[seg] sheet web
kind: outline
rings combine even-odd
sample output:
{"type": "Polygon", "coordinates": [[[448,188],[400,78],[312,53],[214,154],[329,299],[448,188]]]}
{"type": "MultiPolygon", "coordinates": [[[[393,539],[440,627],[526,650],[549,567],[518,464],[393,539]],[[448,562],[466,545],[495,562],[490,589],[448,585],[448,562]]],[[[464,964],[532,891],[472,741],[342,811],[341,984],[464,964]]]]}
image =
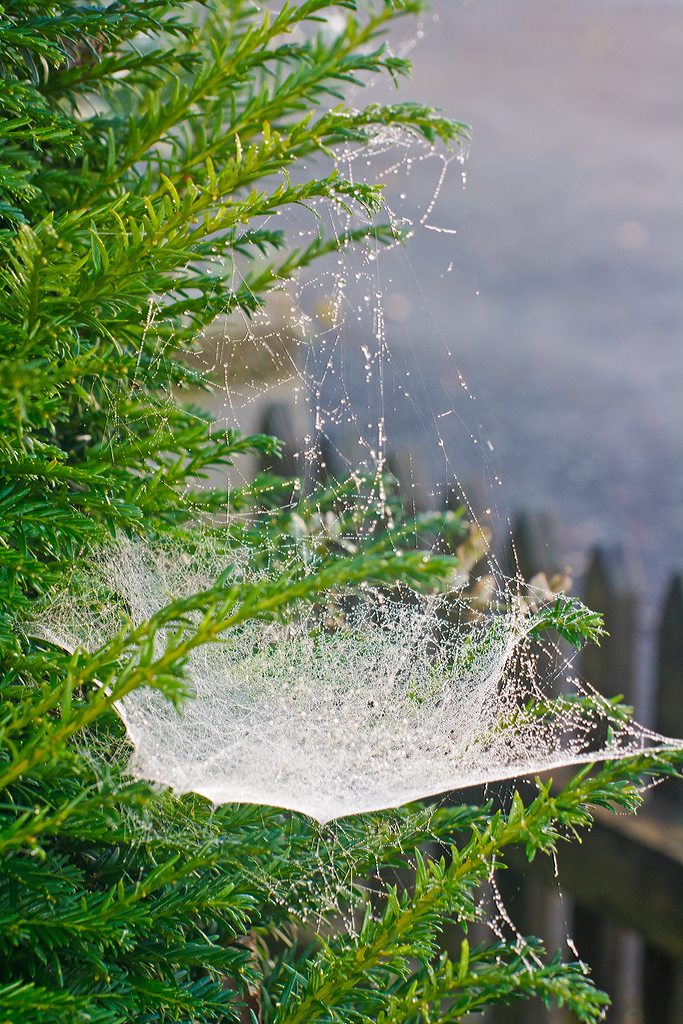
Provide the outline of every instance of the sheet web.
{"type": "MultiPolygon", "coordinates": [[[[246,622],[194,652],[186,668],[193,696],[177,709],[157,692],[143,689],[128,696],[120,710],[133,747],[131,768],[139,776],[220,802],[248,801],[299,810],[322,822],[356,813],[397,806],[432,794],[580,762],[622,756],[659,743],[660,738],[631,723],[576,678],[563,650],[528,640],[536,609],[557,596],[545,578],[527,591],[504,575],[489,544],[491,535],[462,489],[441,423],[449,415],[470,447],[484,448],[470,425],[472,398],[462,377],[455,395],[432,389],[407,314],[411,299],[394,284],[411,234],[426,231],[452,247],[456,229],[437,220],[440,189],[463,182],[463,157],[448,154],[394,129],[338,151],[337,162],[352,180],[387,183],[385,241],[353,234],[368,225],[362,216],[322,202],[272,219],[294,246],[304,247],[324,233],[341,239],[341,247],[275,291],[263,310],[253,317],[219,318],[206,333],[194,363],[208,375],[214,391],[192,397],[209,408],[220,431],[231,427],[280,433],[287,444],[281,469],[295,479],[286,495],[293,556],[304,560],[321,537],[353,552],[363,531],[390,524],[393,514],[386,487],[393,487],[409,519],[458,493],[470,525],[458,548],[462,566],[448,593],[418,598],[368,588],[331,600],[324,614],[295,607],[287,623],[246,622]],[[356,535],[344,534],[333,503],[306,517],[298,512],[337,487],[344,488],[345,522],[356,511],[356,535]],[[406,457],[392,440],[407,434],[417,435],[415,449],[406,457]]],[[[226,567],[226,556],[213,523],[197,526],[193,557],[167,543],[157,548],[124,540],[95,558],[75,597],[65,594],[46,617],[44,633],[69,647],[103,644],[127,618],[142,622],[168,602],[210,588],[226,567]]],[[[244,458],[228,475],[213,474],[210,484],[228,486],[225,512],[217,526],[241,520],[234,492],[249,482],[258,466],[244,458]]],[[[260,574],[238,550],[231,553],[235,575],[257,583],[260,574]]],[[[482,513],[494,522],[497,478],[482,459],[489,489],[482,513]]],[[[232,274],[237,289],[242,268],[217,262],[206,271],[232,274]]],[[[426,543],[417,526],[405,545],[426,543]]],[[[444,538],[427,534],[427,543],[437,549],[444,538]]]]}
{"type": "MultiPolygon", "coordinates": [[[[400,843],[412,828],[424,836],[426,856],[443,853],[437,834],[430,845],[430,809],[348,818],[442,793],[659,747],[664,739],[626,720],[577,676],[565,646],[528,638],[534,617],[569,581],[538,578],[527,588],[495,554],[510,531],[496,499],[501,486],[476,415],[476,401],[442,338],[453,371],[448,385],[431,378],[424,341],[432,326],[410,260],[411,235],[422,233],[437,254],[438,274],[474,291],[477,283],[464,270],[457,225],[439,216],[442,191],[465,185],[465,153],[448,154],[395,130],[337,152],[338,167],[348,178],[386,185],[384,240],[350,238],[368,219],[322,202],[274,217],[263,226],[284,230],[290,246],[304,248],[322,235],[342,240],[341,247],[277,288],[255,317],[220,317],[207,331],[193,365],[205,373],[213,391],[193,393],[190,400],[212,412],[216,428],[279,434],[286,443],[280,470],[295,481],[280,501],[288,512],[292,558],[305,561],[320,542],[352,554],[362,539],[390,525],[399,507],[416,528],[394,545],[440,551],[446,538],[424,525],[430,510],[462,504],[469,528],[453,543],[462,562],[448,593],[419,597],[367,588],[331,598],[323,611],[294,607],[287,623],[248,622],[192,654],[186,669],[192,696],[177,708],[151,689],[134,692],[118,709],[128,731],[131,772],[182,793],[197,792],[217,804],[249,802],[300,811],[312,818],[309,860],[280,873],[243,856],[238,867],[276,903],[321,935],[335,922],[354,937],[368,904],[386,889],[379,845],[400,843]],[[377,864],[358,877],[358,863],[370,863],[376,848],[377,864]]],[[[255,569],[244,551],[225,551],[220,528],[270,519],[267,497],[262,510],[242,513],[236,494],[262,468],[253,457],[238,457],[234,469],[212,475],[207,484],[227,487],[224,515],[196,528],[192,555],[168,542],[155,548],[125,539],[94,555],[77,588],[55,602],[42,624],[43,634],[68,648],[97,648],[127,620],[142,622],[169,602],[210,588],[231,560],[235,577],[257,583],[269,569],[255,569]]],[[[497,936],[523,944],[492,876],[477,895],[479,919],[497,936]]],[[[231,276],[237,291],[248,268],[215,260],[206,272],[231,276]]],[[[137,814],[130,830],[142,842],[146,828],[164,829],[163,818],[148,824],[137,814]]],[[[187,842],[191,848],[210,839],[188,821],[187,842]]],[[[164,311],[151,304],[146,329],[153,332],[164,311]]]]}

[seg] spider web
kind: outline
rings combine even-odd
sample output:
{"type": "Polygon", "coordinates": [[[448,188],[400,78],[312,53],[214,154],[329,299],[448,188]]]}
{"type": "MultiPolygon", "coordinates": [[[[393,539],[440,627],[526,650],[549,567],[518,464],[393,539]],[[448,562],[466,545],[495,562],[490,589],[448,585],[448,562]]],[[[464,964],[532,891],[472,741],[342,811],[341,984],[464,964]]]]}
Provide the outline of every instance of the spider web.
{"type": "MultiPolygon", "coordinates": [[[[470,544],[476,550],[449,593],[420,599],[366,589],[352,601],[331,597],[327,620],[303,608],[293,609],[286,623],[247,622],[193,653],[186,668],[193,696],[178,708],[148,688],[129,695],[119,709],[133,747],[131,768],[138,776],[221,802],[247,801],[299,810],[322,822],[356,813],[397,806],[445,791],[588,761],[623,756],[662,745],[662,738],[627,721],[622,713],[577,679],[563,649],[528,640],[530,615],[568,583],[537,578],[529,592],[505,576],[490,544],[499,482],[488,461],[472,412],[474,399],[461,376],[456,395],[431,383],[415,332],[411,306],[420,299],[405,291],[405,246],[414,232],[431,232],[449,251],[458,228],[439,221],[439,195],[450,183],[464,184],[464,153],[450,154],[393,128],[338,150],[335,160],[349,178],[386,184],[385,211],[393,240],[387,245],[352,232],[369,224],[363,212],[320,201],[274,218],[294,247],[308,245],[322,233],[339,239],[339,247],[308,270],[282,282],[258,315],[221,317],[205,332],[195,362],[214,390],[190,396],[212,414],[216,429],[279,434],[286,443],[282,471],[292,475],[290,522],[296,525],[298,502],[346,477],[372,482],[355,497],[359,519],[389,520],[385,478],[390,472],[405,509],[414,516],[457,495],[471,524],[470,544]],[[486,474],[485,501],[470,501],[455,468],[461,456],[441,433],[444,417],[452,417],[486,474]]],[[[194,531],[205,536],[192,559],[168,543],[155,549],[127,540],[93,556],[90,571],[75,591],[57,601],[42,623],[45,635],[70,648],[103,644],[128,618],[137,625],[172,600],[210,588],[226,564],[212,540],[216,522],[194,531]]],[[[253,456],[238,458],[234,469],[215,471],[205,485],[226,488],[225,524],[235,522],[234,490],[249,482],[258,467],[253,456]]],[[[352,545],[338,530],[334,512],[321,512],[293,529],[298,558],[322,535],[352,545]]],[[[236,289],[245,268],[215,260],[206,273],[231,274],[236,289]]],[[[244,580],[259,580],[237,550],[231,556],[244,580]]],[[[149,308],[148,332],[164,310],[149,308]]]]}
{"type": "MultiPolygon", "coordinates": [[[[322,822],[352,814],[402,805],[428,795],[571,764],[624,756],[658,746],[661,738],[628,722],[606,701],[574,681],[573,694],[553,699],[552,680],[538,675],[539,654],[528,641],[529,611],[521,602],[504,613],[492,609],[473,614],[471,603],[454,592],[405,602],[366,587],[362,597],[328,605],[324,615],[297,608],[285,623],[249,620],[193,652],[187,666],[192,696],[177,709],[158,691],[146,688],[127,695],[119,709],[134,749],[130,767],[139,776],[170,786],[179,793],[198,792],[218,804],[238,801],[273,805],[301,811],[322,822]]],[[[45,636],[70,647],[104,643],[128,618],[135,624],[145,621],[168,602],[209,588],[225,566],[225,555],[208,547],[189,560],[170,545],[154,550],[138,542],[120,541],[115,552],[107,551],[79,584],[79,599],[65,598],[53,607],[45,636]]],[[[156,637],[156,657],[162,655],[166,637],[156,637]]],[[[250,578],[246,563],[232,575],[250,578]]]]}

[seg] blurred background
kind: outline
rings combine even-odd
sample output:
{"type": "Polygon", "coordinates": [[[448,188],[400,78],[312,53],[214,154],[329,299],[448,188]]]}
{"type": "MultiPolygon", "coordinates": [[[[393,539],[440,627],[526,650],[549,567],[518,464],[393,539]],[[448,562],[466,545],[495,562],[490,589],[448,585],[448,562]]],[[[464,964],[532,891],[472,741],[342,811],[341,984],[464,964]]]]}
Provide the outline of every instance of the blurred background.
{"type": "MultiPolygon", "coordinates": [[[[683,4],[654,0],[434,0],[418,26],[395,32],[391,46],[414,61],[413,78],[395,93],[385,84],[359,93],[355,102],[420,100],[472,125],[472,143],[465,163],[452,162],[431,208],[440,171],[433,161],[413,162],[409,197],[402,178],[385,177],[387,201],[403,213],[413,197],[412,221],[445,230],[417,230],[407,246],[384,257],[377,273],[396,378],[411,377],[411,400],[387,412],[387,434],[395,452],[410,452],[411,473],[433,506],[440,487],[431,423],[471,501],[492,525],[500,551],[514,532],[523,573],[571,570],[577,592],[605,615],[612,639],[578,665],[583,674],[609,695],[625,693],[641,722],[683,737],[683,619],[680,579],[683,557],[683,4]]],[[[609,1024],[681,1024],[683,1020],[683,801],[679,787],[660,787],[637,820],[601,815],[585,844],[561,852],[558,878],[540,866],[533,872],[521,861],[499,883],[513,920],[524,934],[536,933],[569,956],[568,935],[613,999],[609,1024]]],[[[491,1015],[494,1021],[559,1022],[568,1018],[537,1003],[491,1015]]],[[[347,386],[353,397],[353,361],[347,359],[347,386]]],[[[356,388],[358,401],[366,381],[359,363],[356,388]]],[[[347,319],[347,347],[353,350],[353,329],[347,319]]]]}
{"type": "MultiPolygon", "coordinates": [[[[652,720],[653,707],[647,678],[659,602],[668,573],[683,561],[683,5],[655,0],[434,0],[415,35],[393,41],[397,53],[407,49],[415,70],[397,94],[384,86],[381,99],[413,99],[440,106],[444,112],[472,125],[472,143],[465,165],[451,164],[429,221],[458,233],[419,232],[396,258],[388,303],[392,344],[412,348],[432,397],[438,387],[451,399],[461,388],[458,370],[477,401],[460,418],[486,451],[486,465],[463,439],[461,424],[443,419],[440,428],[463,483],[487,488],[497,475],[503,483],[495,492],[499,525],[521,509],[551,514],[557,523],[562,554],[576,576],[584,572],[587,552],[594,544],[623,545],[642,589],[642,634],[636,701],[641,720],[652,720]]],[[[423,432],[403,417],[394,429],[418,440],[423,432]]],[[[431,193],[438,175],[425,163],[412,176],[422,175],[431,193]]]]}

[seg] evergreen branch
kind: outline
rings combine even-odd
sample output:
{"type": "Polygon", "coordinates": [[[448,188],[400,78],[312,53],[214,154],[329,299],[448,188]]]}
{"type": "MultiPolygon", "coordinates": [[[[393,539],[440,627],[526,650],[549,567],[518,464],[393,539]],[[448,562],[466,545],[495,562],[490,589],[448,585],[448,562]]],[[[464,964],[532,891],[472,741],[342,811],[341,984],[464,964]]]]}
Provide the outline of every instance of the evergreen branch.
{"type": "Polygon", "coordinates": [[[601,614],[591,612],[576,599],[566,599],[560,596],[552,609],[547,609],[538,613],[530,624],[529,636],[536,638],[540,638],[541,633],[548,629],[555,629],[561,636],[578,649],[586,639],[599,644],[599,637],[606,635],[601,614]]]}
{"type": "Polygon", "coordinates": [[[546,1007],[550,1010],[552,1002],[574,1012],[580,1021],[590,1024],[600,1019],[604,1008],[610,1004],[609,996],[597,989],[586,974],[583,963],[563,963],[558,952],[549,963],[543,963],[544,950],[542,944],[534,940],[527,940],[516,949],[500,942],[485,948],[479,947],[471,951],[465,938],[459,962],[453,964],[444,953],[436,968],[424,968],[391,997],[388,1008],[377,1016],[377,1024],[416,1024],[419,1020],[427,1024],[449,1024],[485,1007],[509,1003],[515,999],[541,996],[546,1007]],[[444,1000],[450,1001],[448,1008],[441,1005],[444,1000]]]}
{"type": "Polygon", "coordinates": [[[30,1021],[34,1024],[63,1024],[67,1019],[75,1024],[117,1024],[118,1015],[114,1009],[105,1006],[95,1007],[90,997],[83,995],[78,996],[67,990],[57,990],[36,985],[32,982],[17,981],[0,985],[0,1003],[5,1020],[11,1024],[25,1024],[30,1021]]]}
{"type": "MultiPolygon", "coordinates": [[[[433,929],[442,914],[454,915],[460,920],[474,920],[477,915],[470,891],[486,879],[498,860],[499,851],[512,844],[525,844],[531,860],[538,850],[550,855],[561,838],[578,837],[578,828],[588,828],[592,822],[590,806],[619,806],[632,812],[641,800],[640,781],[662,770],[676,772],[675,765],[683,760],[681,751],[668,751],[626,759],[606,765],[602,772],[589,778],[589,767],[578,774],[555,798],[550,795],[551,784],[537,781],[538,797],[526,808],[516,792],[508,816],[498,812],[480,829],[474,821],[472,840],[461,849],[451,847],[451,865],[428,863],[416,852],[416,878],[413,896],[399,899],[395,891],[389,892],[386,909],[380,919],[374,920],[368,911],[357,941],[343,937],[323,947],[322,960],[309,966],[303,992],[286,1000],[275,1018],[278,1024],[301,1024],[315,1020],[333,1020],[332,1007],[342,1007],[347,999],[377,968],[402,975],[406,973],[406,955],[420,956],[426,966],[434,953],[433,929]]],[[[554,969],[539,977],[537,991],[554,996],[573,978],[573,970],[554,969]]],[[[591,996],[587,982],[582,991],[579,987],[576,1003],[587,1021],[595,1020],[605,999],[591,996]]],[[[475,984],[472,1009],[497,1001],[500,986],[477,994],[475,984]]],[[[515,993],[515,970],[508,977],[508,996],[515,993]]],[[[533,985],[534,971],[529,978],[519,983],[516,991],[523,992],[522,984],[533,985]]],[[[471,993],[462,999],[463,1013],[467,1012],[471,993]]],[[[468,976],[466,962],[459,984],[468,976]]]]}

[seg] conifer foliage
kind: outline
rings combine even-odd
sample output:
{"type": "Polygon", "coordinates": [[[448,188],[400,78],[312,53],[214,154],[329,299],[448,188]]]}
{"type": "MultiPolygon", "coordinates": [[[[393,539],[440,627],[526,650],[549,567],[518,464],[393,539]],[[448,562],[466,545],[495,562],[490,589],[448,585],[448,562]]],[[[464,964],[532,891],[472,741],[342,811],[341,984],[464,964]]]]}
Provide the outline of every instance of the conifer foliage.
{"type": "MultiPolygon", "coordinates": [[[[32,628],[46,602],[62,589],[75,586],[88,554],[120,534],[139,539],[170,538],[193,553],[193,525],[222,509],[226,494],[205,487],[205,474],[246,451],[277,455],[276,438],[211,432],[208,416],[182,402],[183,388],[202,382],[183,355],[219,312],[257,309],[267,291],[348,239],[321,237],[298,251],[263,219],[289,205],[322,198],[381,214],[380,190],[333,174],[292,183],[287,172],[305,157],[394,124],[432,141],[456,144],[465,127],[417,103],[347,109],[340,90],[373,74],[406,75],[409,65],[389,54],[378,38],[393,19],[420,11],[417,0],[392,0],[358,11],[351,0],[336,5],[347,15],[337,36],[317,31],[331,10],[328,0],[309,0],[268,10],[240,0],[188,4],[177,0],[117,0],[102,7],[84,0],[8,0],[0,8],[0,698],[0,1019],[18,1024],[261,1021],[454,1021],[484,1005],[537,994],[567,1005],[584,1021],[596,1020],[605,1002],[579,965],[548,958],[535,939],[471,948],[464,937],[454,962],[438,946],[445,921],[466,924],[477,916],[474,894],[510,842],[549,853],[560,838],[588,822],[590,803],[636,805],[638,779],[652,768],[647,758],[578,777],[557,797],[542,787],[526,810],[517,796],[505,816],[475,807],[405,810],[349,819],[337,831],[277,809],[234,804],[214,809],[202,798],[161,791],[126,774],[127,746],[115,703],[138,685],[158,686],[171,700],[184,698],[183,662],[196,644],[211,641],[235,615],[273,617],[294,601],[320,601],[330,589],[365,583],[433,587],[452,569],[452,558],[393,553],[391,537],[348,555],[321,541],[304,573],[289,563],[265,585],[233,587],[222,576],[213,589],[171,604],[146,623],[125,627],[100,649],[67,651],[32,628]],[[409,868],[413,881],[399,890],[382,880],[386,868],[409,868]],[[425,843],[441,842],[449,854],[441,861],[420,852],[425,843]],[[251,266],[236,289],[229,269],[236,258],[251,266]],[[228,270],[220,276],[205,273],[216,253],[228,270]],[[167,639],[161,656],[154,641],[162,630],[167,639]]],[[[266,529],[255,516],[217,534],[220,544],[252,548],[255,561],[288,542],[287,514],[273,509],[266,529]]],[[[243,509],[259,507],[280,485],[274,480],[232,496],[243,509]]],[[[380,217],[352,240],[392,238],[380,217]]]]}

